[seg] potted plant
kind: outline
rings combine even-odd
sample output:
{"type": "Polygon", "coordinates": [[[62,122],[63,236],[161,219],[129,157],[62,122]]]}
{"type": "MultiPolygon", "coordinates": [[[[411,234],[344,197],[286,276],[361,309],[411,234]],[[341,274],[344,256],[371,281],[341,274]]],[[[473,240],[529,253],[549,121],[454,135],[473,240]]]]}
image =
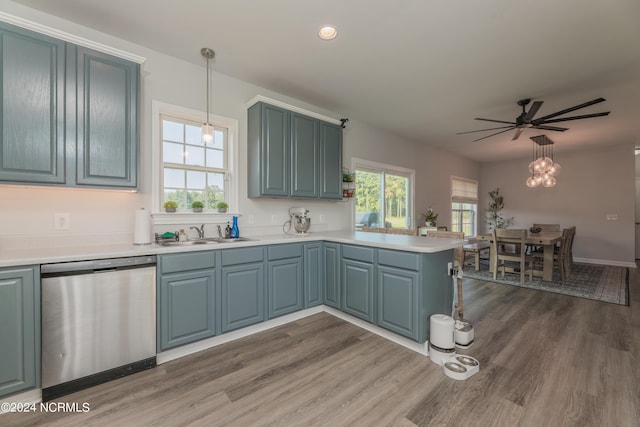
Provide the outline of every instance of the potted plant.
{"type": "Polygon", "coordinates": [[[435,227],[438,216],[438,213],[435,212],[435,209],[430,207],[422,214],[425,218],[425,225],[435,227]]]}
{"type": "Polygon", "coordinates": [[[224,213],[227,211],[228,205],[227,203],[223,201],[219,201],[215,206],[218,210],[219,213],[224,213]]]}
{"type": "Polygon", "coordinates": [[[200,201],[194,201],[191,206],[193,211],[194,212],[199,213],[203,211],[204,204],[200,201]]]}
{"type": "Polygon", "coordinates": [[[488,207],[486,222],[489,227],[489,231],[495,228],[499,229],[506,228],[513,224],[515,217],[505,218],[501,213],[504,207],[504,197],[500,193],[499,187],[488,193],[491,199],[489,202],[488,207]]]}
{"type": "Polygon", "coordinates": [[[176,212],[178,205],[175,201],[166,201],[163,206],[166,212],[171,213],[176,212]]]}

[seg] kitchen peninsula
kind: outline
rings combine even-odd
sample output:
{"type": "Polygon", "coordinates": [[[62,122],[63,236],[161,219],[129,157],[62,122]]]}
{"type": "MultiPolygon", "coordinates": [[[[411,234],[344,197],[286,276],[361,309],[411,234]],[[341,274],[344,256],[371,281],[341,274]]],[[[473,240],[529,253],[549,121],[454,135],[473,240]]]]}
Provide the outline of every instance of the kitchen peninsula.
{"type": "MultiPolygon", "coordinates": [[[[451,313],[453,289],[447,266],[453,259],[453,249],[464,244],[464,240],[442,239],[358,232],[328,232],[303,236],[283,235],[257,236],[251,240],[226,243],[165,247],[158,245],[136,246],[132,244],[15,250],[0,249],[0,278],[10,278],[12,273],[32,271],[33,301],[20,301],[31,304],[35,318],[26,323],[34,330],[23,338],[39,342],[40,266],[47,263],[157,255],[156,320],[156,344],[160,363],[325,310],[422,353],[427,354],[424,345],[429,335],[429,317],[436,313],[451,313]]],[[[30,367],[16,364],[16,369],[33,368],[35,381],[25,385],[24,390],[39,388],[38,346],[33,344],[30,367]]],[[[23,330],[25,325],[12,325],[17,330],[23,330]]]]}

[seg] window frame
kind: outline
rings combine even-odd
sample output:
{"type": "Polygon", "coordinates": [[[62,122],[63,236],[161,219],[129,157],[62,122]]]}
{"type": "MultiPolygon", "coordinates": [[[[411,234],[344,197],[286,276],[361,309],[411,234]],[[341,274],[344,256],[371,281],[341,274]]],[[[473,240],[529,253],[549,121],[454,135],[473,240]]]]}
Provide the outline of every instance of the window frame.
{"type": "MultiPolygon", "coordinates": [[[[358,169],[374,173],[386,173],[398,176],[402,176],[406,177],[408,181],[407,186],[407,215],[408,223],[406,229],[410,229],[415,228],[415,221],[413,215],[415,203],[415,170],[398,166],[367,160],[356,158],[352,158],[351,165],[351,171],[357,176],[358,169]]],[[[353,203],[351,221],[351,227],[354,231],[356,227],[356,206],[355,197],[357,197],[357,188],[356,195],[353,199],[353,203]]],[[[382,221],[384,221],[385,215],[383,202],[382,207],[382,221]]]]}
{"type": "MultiPolygon", "coordinates": [[[[473,231],[472,235],[466,236],[464,237],[475,237],[478,233],[478,181],[476,180],[454,176],[450,176],[451,194],[451,231],[455,231],[453,218],[454,216],[454,212],[461,212],[461,216],[466,211],[472,212],[473,218],[473,224],[472,222],[473,231]],[[475,185],[475,194],[470,193],[457,195],[455,191],[455,182],[463,182],[475,185]],[[470,204],[475,206],[475,209],[454,209],[453,205],[457,203],[460,204],[470,204]]],[[[462,231],[461,229],[456,231],[462,231]]]]}
{"type": "Polygon", "coordinates": [[[230,208],[228,212],[223,214],[213,211],[208,211],[200,213],[195,213],[188,211],[181,211],[174,213],[165,213],[162,206],[163,190],[162,127],[163,116],[196,123],[203,122],[206,116],[205,112],[158,101],[152,99],[152,155],[152,196],[152,210],[154,224],[182,224],[194,221],[193,215],[197,215],[197,221],[223,223],[230,220],[232,215],[238,215],[238,179],[235,179],[235,173],[238,169],[238,120],[217,115],[210,113],[210,121],[215,127],[227,129],[226,147],[227,151],[227,170],[226,180],[228,184],[228,190],[225,194],[225,201],[229,204],[230,208]]]}

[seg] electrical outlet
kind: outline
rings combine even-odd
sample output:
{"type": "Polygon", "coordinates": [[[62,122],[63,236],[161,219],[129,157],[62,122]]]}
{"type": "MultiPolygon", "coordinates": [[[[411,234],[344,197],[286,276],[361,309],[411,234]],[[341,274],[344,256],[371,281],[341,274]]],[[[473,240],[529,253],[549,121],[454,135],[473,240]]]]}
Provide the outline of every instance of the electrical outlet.
{"type": "Polygon", "coordinates": [[[450,277],[453,273],[453,263],[449,262],[447,266],[447,272],[450,277]]]}
{"type": "Polygon", "coordinates": [[[255,216],[253,215],[248,215],[248,225],[254,225],[255,221],[255,216]]]}
{"type": "Polygon", "coordinates": [[[324,214],[320,214],[319,217],[319,222],[320,224],[324,224],[326,219],[324,214]]]}
{"type": "Polygon", "coordinates": [[[69,213],[54,213],[54,230],[69,230],[70,226],[70,217],[69,213]]]}
{"type": "Polygon", "coordinates": [[[272,216],[271,214],[271,223],[272,225],[276,225],[277,223],[277,215],[273,214],[272,216]]]}
{"type": "Polygon", "coordinates": [[[606,214],[606,220],[611,221],[618,220],[618,215],[616,214],[606,214]]]}

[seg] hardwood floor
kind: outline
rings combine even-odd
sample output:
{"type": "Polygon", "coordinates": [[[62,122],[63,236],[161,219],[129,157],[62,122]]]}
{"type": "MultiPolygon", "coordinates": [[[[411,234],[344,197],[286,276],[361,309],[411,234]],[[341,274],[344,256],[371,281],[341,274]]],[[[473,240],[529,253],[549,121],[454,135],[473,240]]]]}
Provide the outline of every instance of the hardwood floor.
{"type": "Polygon", "coordinates": [[[0,425],[21,426],[43,425],[60,426],[110,425],[281,426],[640,426],[640,288],[636,270],[631,272],[631,307],[621,306],[497,284],[464,279],[465,317],[475,325],[476,343],[466,352],[481,361],[481,371],[467,381],[451,380],[427,358],[330,315],[323,313],[167,363],[146,371],[61,398],[60,402],[90,403],[89,413],[51,413],[7,414],[0,416],[0,425]]]}

